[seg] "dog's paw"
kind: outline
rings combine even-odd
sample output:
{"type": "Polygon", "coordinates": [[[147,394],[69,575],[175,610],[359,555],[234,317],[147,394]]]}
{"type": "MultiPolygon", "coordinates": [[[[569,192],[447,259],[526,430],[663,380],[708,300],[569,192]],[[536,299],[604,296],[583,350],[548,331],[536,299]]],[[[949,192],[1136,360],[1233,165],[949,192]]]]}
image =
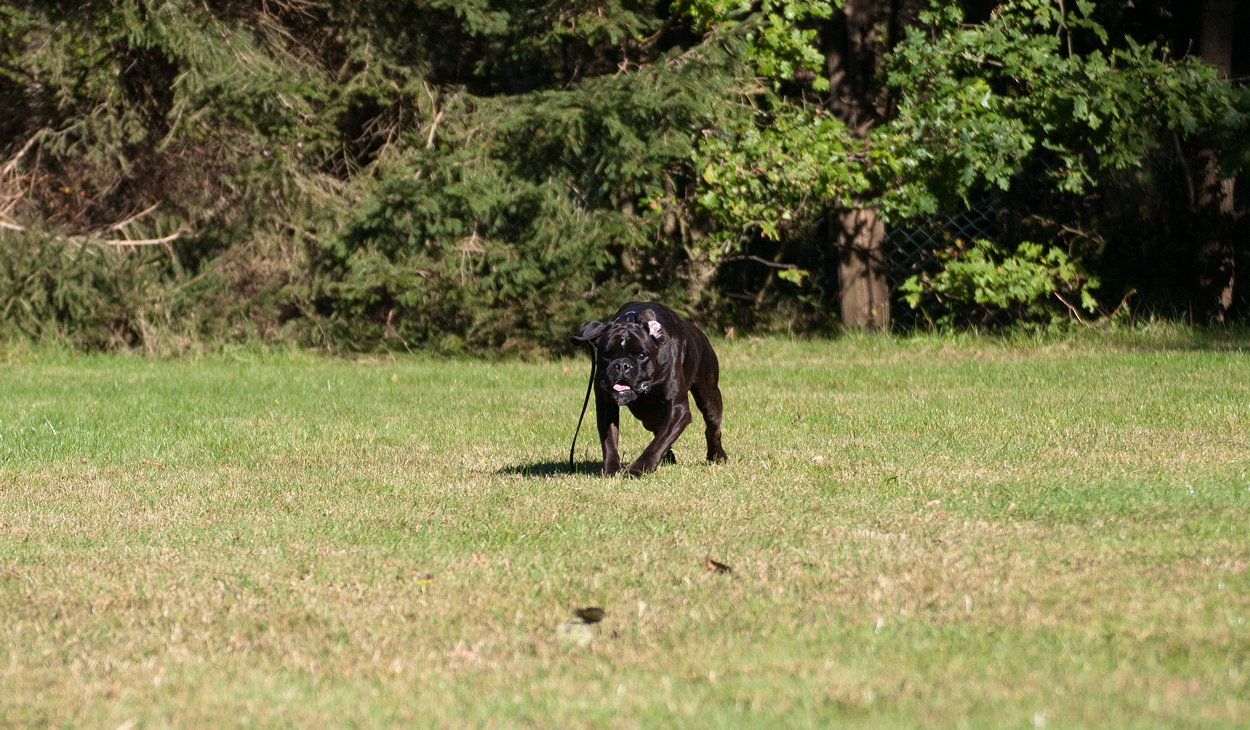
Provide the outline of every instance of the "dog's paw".
{"type": "Polygon", "coordinates": [[[602,476],[607,477],[615,476],[621,469],[621,464],[619,456],[614,456],[605,460],[603,465],[602,476]]]}
{"type": "Polygon", "coordinates": [[[625,474],[626,478],[638,478],[647,473],[655,470],[654,466],[649,467],[639,460],[629,466],[625,474]]]}

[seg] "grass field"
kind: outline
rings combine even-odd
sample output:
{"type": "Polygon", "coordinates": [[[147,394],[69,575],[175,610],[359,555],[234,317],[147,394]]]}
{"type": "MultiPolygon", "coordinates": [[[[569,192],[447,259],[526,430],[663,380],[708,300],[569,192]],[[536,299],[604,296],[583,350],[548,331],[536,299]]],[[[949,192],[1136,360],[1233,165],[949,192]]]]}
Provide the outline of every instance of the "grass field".
{"type": "MultiPolygon", "coordinates": [[[[600,479],[592,417],[579,442],[579,475],[563,471],[589,365],[585,360],[497,364],[398,357],[352,361],[251,351],[180,361],[9,351],[0,386],[0,725],[108,728],[330,726],[1146,728],[1250,725],[1250,364],[1241,341],[1171,333],[1040,342],[953,339],[721,342],[728,465],[703,464],[700,421],[677,444],[678,463],[639,480],[600,479]],[[608,610],[587,647],[557,635],[576,608],[594,605],[608,610]],[[706,570],[706,555],[734,567],[729,575],[706,570]]],[[[639,425],[623,423],[623,454],[632,459],[645,443],[639,425]]]]}

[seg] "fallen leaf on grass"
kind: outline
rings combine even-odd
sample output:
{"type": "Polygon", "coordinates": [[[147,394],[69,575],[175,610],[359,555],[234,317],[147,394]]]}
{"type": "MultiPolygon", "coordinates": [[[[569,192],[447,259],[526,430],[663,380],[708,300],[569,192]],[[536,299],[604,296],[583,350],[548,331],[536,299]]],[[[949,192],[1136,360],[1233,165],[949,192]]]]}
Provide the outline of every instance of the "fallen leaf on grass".
{"type": "Polygon", "coordinates": [[[597,607],[587,607],[575,610],[575,615],[580,619],[587,624],[594,624],[599,622],[605,617],[606,613],[604,609],[597,607]]]}

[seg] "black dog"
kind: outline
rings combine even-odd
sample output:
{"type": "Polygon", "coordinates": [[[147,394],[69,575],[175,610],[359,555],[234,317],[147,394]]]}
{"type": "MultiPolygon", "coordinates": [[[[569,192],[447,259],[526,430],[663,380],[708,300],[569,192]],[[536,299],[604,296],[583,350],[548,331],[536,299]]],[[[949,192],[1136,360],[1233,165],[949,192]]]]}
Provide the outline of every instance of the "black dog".
{"type": "Polygon", "coordinates": [[[625,405],[655,437],[638,459],[627,468],[631,476],[655,470],[661,461],[676,461],[670,448],[692,420],[688,394],[692,395],[706,422],[707,460],[719,462],[728,461],[721,444],[722,399],[718,385],[720,365],[707,337],[696,327],[660,303],[636,302],[624,305],[611,323],[592,321],[583,323],[571,340],[575,343],[591,342],[595,347],[599,377],[595,384],[597,423],[603,451],[603,475],[614,475],[622,465],[618,451],[619,406],[625,405]]]}

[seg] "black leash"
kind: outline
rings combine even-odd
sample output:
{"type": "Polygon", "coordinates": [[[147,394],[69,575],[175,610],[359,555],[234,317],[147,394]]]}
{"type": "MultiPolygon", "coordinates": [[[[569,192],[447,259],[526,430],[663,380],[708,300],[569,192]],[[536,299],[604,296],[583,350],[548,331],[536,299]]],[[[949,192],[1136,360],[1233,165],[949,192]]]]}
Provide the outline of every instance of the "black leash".
{"type": "Polygon", "coordinates": [[[583,406],[575,432],[570,450],[569,462],[570,466],[570,472],[575,474],[574,457],[575,445],[588,405],[589,398],[593,387],[597,363],[597,358],[592,346],[591,358],[592,360],[592,366],[590,378],[583,406]]]}

